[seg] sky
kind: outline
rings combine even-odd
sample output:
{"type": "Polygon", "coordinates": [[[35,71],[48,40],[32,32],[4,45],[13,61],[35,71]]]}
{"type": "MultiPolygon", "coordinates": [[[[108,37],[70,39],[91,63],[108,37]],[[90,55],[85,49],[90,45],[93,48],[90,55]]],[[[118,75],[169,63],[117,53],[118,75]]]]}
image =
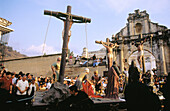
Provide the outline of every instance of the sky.
{"type": "Polygon", "coordinates": [[[146,10],[149,15],[151,21],[160,24],[158,25],[163,25],[169,28],[170,26],[169,17],[170,19],[170,10],[169,3],[170,5],[170,0],[0,0],[0,17],[1,17],[13,23],[8,27],[14,29],[14,32],[10,32],[10,37],[8,42],[8,46],[11,46],[16,51],[31,57],[32,56],[38,56],[43,55],[43,47],[44,41],[46,37],[45,48],[44,52],[47,54],[52,54],[61,53],[63,41],[62,40],[62,34],[64,23],[60,20],[54,17],[51,17],[47,15],[44,15],[44,10],[56,11],[66,13],[67,6],[69,5],[72,7],[71,12],[72,14],[89,18],[91,18],[91,23],[73,23],[71,30],[71,36],[68,47],[69,47],[70,51],[73,51],[75,55],[81,55],[84,47],[88,47],[88,50],[91,51],[100,50],[104,46],[97,44],[95,44],[95,40],[100,40],[105,41],[107,37],[111,39],[111,35],[118,33],[122,28],[126,26],[128,14],[134,12],[134,10],[138,9],[141,11],[146,10]],[[49,19],[50,21],[49,26],[47,31],[49,19]],[[87,36],[87,45],[86,42],[86,34],[87,36]],[[46,36],[46,31],[48,35],[46,36]]]}

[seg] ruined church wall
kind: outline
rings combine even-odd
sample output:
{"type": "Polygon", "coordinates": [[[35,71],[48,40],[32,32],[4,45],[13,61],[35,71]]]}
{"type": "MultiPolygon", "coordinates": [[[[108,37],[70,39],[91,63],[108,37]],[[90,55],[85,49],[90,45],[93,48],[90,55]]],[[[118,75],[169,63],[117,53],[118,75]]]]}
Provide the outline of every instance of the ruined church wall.
{"type": "Polygon", "coordinates": [[[56,62],[57,58],[62,55],[60,54],[56,54],[52,55],[40,56],[34,57],[30,57],[18,59],[8,60],[4,61],[4,66],[6,67],[7,71],[9,71],[19,73],[21,71],[25,73],[30,73],[34,75],[34,76],[45,75],[51,75],[52,73],[51,69],[51,65],[55,62],[56,62]]]}

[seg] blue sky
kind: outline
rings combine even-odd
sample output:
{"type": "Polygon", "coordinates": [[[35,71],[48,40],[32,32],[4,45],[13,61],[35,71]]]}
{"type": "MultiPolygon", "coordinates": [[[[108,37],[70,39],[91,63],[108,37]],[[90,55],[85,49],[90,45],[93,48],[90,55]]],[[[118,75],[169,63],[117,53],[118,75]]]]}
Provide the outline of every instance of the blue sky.
{"type": "MultiPolygon", "coordinates": [[[[59,11],[65,13],[68,5],[72,6],[72,14],[86,17],[91,18],[91,23],[88,23],[87,26],[88,50],[91,51],[98,50],[104,47],[100,46],[102,45],[95,44],[95,40],[101,40],[105,41],[107,37],[111,38],[112,34],[116,34],[118,32],[126,25],[127,21],[128,14],[134,12],[134,10],[139,9],[142,11],[145,10],[149,13],[151,21],[167,26],[169,29],[170,25],[169,19],[170,17],[170,6],[169,8],[170,0],[0,0],[0,17],[4,18],[12,22],[12,25],[8,27],[14,29],[14,32],[11,32],[8,45],[13,47],[13,49],[19,52],[28,56],[35,56],[42,55],[42,48],[44,41],[48,23],[50,17],[43,14],[45,10],[59,11]]],[[[62,32],[64,25],[62,21],[52,16],[49,27],[46,41],[45,52],[47,54],[52,54],[61,52],[63,40],[62,42],[62,32]]],[[[83,48],[86,47],[86,39],[85,24],[78,24],[74,23],[71,28],[72,34],[69,44],[69,49],[75,53],[81,55],[83,48]]]]}

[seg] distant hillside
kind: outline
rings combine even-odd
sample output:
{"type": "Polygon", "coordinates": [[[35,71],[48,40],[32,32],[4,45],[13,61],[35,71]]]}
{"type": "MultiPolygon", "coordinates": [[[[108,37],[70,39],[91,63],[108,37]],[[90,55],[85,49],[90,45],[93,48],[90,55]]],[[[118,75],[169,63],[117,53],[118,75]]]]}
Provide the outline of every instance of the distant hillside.
{"type": "MultiPolygon", "coordinates": [[[[21,54],[15,50],[13,50],[13,48],[9,46],[5,46],[4,55],[5,53],[4,60],[15,59],[27,57],[26,55],[22,54],[21,54]]],[[[1,58],[2,56],[2,52],[3,46],[0,46],[0,56],[1,54],[0,59],[3,59],[1,58]]]]}

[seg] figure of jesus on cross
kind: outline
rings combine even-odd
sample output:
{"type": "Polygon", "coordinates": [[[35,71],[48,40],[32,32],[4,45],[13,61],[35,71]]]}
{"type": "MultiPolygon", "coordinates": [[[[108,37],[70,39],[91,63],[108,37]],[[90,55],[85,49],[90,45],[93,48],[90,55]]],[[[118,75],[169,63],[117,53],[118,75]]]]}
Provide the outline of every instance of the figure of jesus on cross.
{"type": "Polygon", "coordinates": [[[106,47],[107,51],[108,65],[108,69],[111,67],[114,59],[113,54],[113,49],[119,46],[117,43],[114,43],[114,44],[108,41],[107,42],[99,41],[95,41],[96,43],[101,44],[105,47],[106,47]]]}
{"type": "Polygon", "coordinates": [[[113,61],[113,49],[118,46],[117,43],[113,44],[114,43],[110,43],[108,46],[103,43],[103,41],[101,41],[101,43],[105,48],[106,46],[107,51],[108,63],[108,64],[109,69],[112,65],[113,61]]]}
{"type": "Polygon", "coordinates": [[[136,44],[132,43],[132,46],[134,44],[137,48],[138,51],[137,56],[137,60],[139,64],[141,69],[143,68],[143,62],[144,52],[143,47],[143,43],[146,42],[146,39],[142,40],[139,42],[134,43],[136,44]]]}

